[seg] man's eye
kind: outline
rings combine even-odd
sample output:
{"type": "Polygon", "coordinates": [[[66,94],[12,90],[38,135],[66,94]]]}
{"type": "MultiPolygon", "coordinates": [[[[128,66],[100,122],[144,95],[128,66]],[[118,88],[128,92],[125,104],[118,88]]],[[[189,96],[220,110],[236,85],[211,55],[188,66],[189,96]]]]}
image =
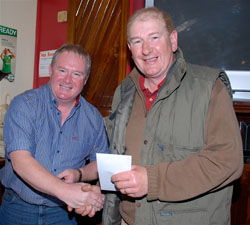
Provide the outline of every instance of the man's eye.
{"type": "Polygon", "coordinates": [[[63,69],[59,69],[59,72],[64,73],[66,71],[63,69]]]}
{"type": "Polygon", "coordinates": [[[160,38],[158,36],[154,36],[152,37],[154,40],[160,38]]]}
{"type": "Polygon", "coordinates": [[[81,76],[81,74],[79,73],[72,73],[76,76],[81,76]]]}
{"type": "Polygon", "coordinates": [[[131,43],[136,44],[140,44],[142,42],[139,40],[135,40],[131,43]]]}

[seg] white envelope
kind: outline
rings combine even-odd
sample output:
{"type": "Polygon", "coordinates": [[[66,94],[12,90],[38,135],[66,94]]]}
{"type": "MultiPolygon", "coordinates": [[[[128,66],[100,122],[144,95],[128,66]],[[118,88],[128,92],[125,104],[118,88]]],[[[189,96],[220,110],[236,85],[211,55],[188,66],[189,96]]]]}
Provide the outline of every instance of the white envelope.
{"type": "Polygon", "coordinates": [[[131,170],[132,158],[132,156],[128,155],[105,154],[103,153],[96,153],[97,161],[97,165],[99,176],[99,178],[102,191],[103,190],[117,191],[116,187],[115,186],[111,181],[111,176],[120,172],[128,171],[131,170]]]}

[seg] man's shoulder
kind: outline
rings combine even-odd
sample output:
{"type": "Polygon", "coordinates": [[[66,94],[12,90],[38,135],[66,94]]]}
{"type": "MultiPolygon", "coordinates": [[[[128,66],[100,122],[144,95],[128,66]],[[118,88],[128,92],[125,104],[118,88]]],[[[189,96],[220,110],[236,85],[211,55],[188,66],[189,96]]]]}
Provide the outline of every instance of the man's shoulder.
{"type": "Polygon", "coordinates": [[[13,102],[22,104],[23,103],[28,104],[26,105],[30,105],[33,107],[36,105],[41,103],[41,101],[46,101],[48,97],[48,91],[46,85],[45,85],[35,89],[31,89],[27,90],[20,94],[19,94],[13,98],[13,102]]]}
{"type": "Polygon", "coordinates": [[[82,96],[80,96],[80,102],[83,107],[82,108],[82,109],[85,113],[89,115],[93,115],[93,116],[98,118],[102,118],[102,117],[98,109],[94,105],[90,103],[82,96]]]}
{"type": "Polygon", "coordinates": [[[187,63],[187,73],[189,78],[198,79],[198,80],[211,81],[213,82],[214,81],[220,76],[220,74],[225,73],[223,70],[216,68],[206,66],[195,64],[187,63]]]}
{"type": "Polygon", "coordinates": [[[190,70],[194,72],[194,76],[196,74],[217,74],[217,75],[219,74],[221,70],[220,69],[207,66],[195,64],[187,63],[187,67],[189,71],[190,70]]]}

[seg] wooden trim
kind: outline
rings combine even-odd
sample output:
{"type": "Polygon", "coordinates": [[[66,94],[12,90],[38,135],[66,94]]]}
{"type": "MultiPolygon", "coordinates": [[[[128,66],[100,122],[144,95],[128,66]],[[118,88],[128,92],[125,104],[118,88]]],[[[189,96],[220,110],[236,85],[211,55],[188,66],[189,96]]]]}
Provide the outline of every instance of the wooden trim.
{"type": "Polygon", "coordinates": [[[126,27],[129,15],[129,8],[130,6],[129,1],[122,1],[122,13],[121,18],[122,19],[121,26],[122,24],[121,31],[120,45],[119,56],[119,70],[118,84],[120,84],[125,77],[126,75],[127,55],[128,57],[127,50],[127,27],[126,27]]]}
{"type": "Polygon", "coordinates": [[[246,102],[234,101],[233,104],[234,109],[236,113],[244,113],[248,114],[246,113],[250,114],[250,102],[246,102]]]}
{"type": "Polygon", "coordinates": [[[67,42],[70,43],[74,43],[75,37],[75,27],[76,17],[74,15],[76,11],[76,8],[77,4],[76,0],[68,0],[68,17],[67,15],[68,19],[67,32],[67,42]]]}

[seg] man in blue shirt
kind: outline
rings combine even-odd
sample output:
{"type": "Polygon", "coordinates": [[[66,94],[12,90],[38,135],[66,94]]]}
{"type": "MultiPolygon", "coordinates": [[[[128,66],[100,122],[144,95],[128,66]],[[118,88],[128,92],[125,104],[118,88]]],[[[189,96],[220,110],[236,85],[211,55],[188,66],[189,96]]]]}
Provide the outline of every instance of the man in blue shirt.
{"type": "Polygon", "coordinates": [[[65,209],[68,204],[68,209],[85,207],[89,210],[84,213],[92,216],[103,207],[104,198],[98,186],[92,186],[79,181],[90,181],[98,178],[96,162],[96,153],[108,153],[108,144],[103,119],[97,109],[88,103],[80,94],[89,77],[91,65],[90,56],[78,45],[66,44],[57,50],[53,56],[49,69],[50,73],[50,82],[40,88],[27,91],[17,96],[12,100],[5,118],[4,127],[4,140],[7,150],[5,167],[0,172],[1,181],[5,188],[2,205],[0,209],[0,224],[9,225],[26,224],[77,224],[74,215],[65,209]],[[85,166],[86,160],[91,162],[85,166]]]}

